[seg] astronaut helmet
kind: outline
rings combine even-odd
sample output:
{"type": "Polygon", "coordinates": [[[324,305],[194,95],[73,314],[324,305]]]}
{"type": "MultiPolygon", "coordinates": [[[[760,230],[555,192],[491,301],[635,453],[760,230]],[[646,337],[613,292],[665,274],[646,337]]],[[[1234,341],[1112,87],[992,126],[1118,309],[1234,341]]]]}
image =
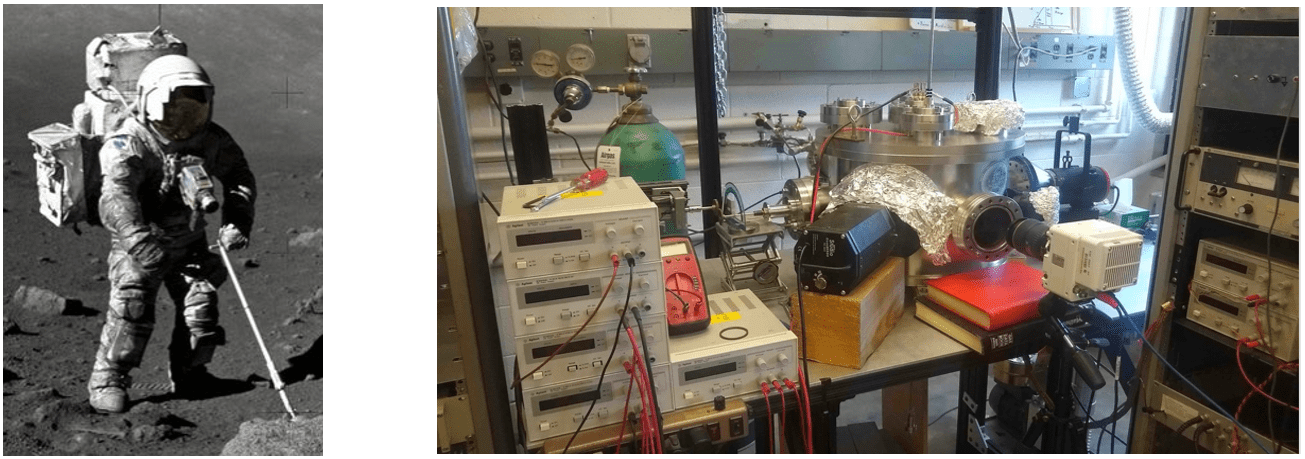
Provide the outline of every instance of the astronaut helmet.
{"type": "Polygon", "coordinates": [[[138,115],[157,133],[171,141],[180,141],[189,139],[206,127],[211,115],[211,103],[214,90],[207,74],[202,67],[188,57],[179,55],[165,55],[154,60],[143,69],[138,80],[138,115]]]}

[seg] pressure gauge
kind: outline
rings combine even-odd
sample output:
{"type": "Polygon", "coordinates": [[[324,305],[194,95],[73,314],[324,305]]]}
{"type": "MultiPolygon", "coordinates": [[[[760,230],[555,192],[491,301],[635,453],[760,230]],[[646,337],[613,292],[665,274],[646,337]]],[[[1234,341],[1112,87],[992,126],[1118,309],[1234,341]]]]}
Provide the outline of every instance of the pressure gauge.
{"type": "Polygon", "coordinates": [[[531,68],[538,76],[546,78],[553,78],[560,74],[560,59],[557,54],[549,50],[541,49],[533,54],[530,61],[531,68]]]}
{"type": "Polygon", "coordinates": [[[1276,189],[1276,180],[1273,172],[1249,167],[1240,167],[1236,177],[1236,183],[1246,185],[1264,190],[1269,190],[1271,191],[1276,189]]]}
{"type": "Polygon", "coordinates": [[[779,273],[779,268],[777,264],[768,260],[764,260],[754,267],[753,276],[754,280],[763,285],[767,285],[773,283],[777,280],[779,273]]]}
{"type": "Polygon", "coordinates": [[[594,67],[596,56],[594,50],[588,45],[576,43],[570,46],[566,52],[566,60],[569,66],[577,72],[586,72],[594,67]]]}

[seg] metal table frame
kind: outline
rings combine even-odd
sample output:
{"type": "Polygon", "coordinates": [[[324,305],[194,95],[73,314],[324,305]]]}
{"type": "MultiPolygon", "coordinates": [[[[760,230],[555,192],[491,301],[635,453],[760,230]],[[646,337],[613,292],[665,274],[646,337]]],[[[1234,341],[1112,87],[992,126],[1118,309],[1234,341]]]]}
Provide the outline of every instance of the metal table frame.
{"type": "MultiPolygon", "coordinates": [[[[452,281],[458,288],[459,319],[469,332],[463,344],[482,356],[501,355],[497,338],[488,262],[473,255],[484,251],[483,235],[480,231],[479,193],[470,154],[471,148],[461,81],[453,61],[447,8],[438,8],[439,53],[441,67],[438,117],[441,128],[440,183],[444,184],[439,211],[442,230],[448,232],[450,259],[466,265],[465,275],[452,281]]],[[[831,426],[838,415],[836,401],[845,400],[854,394],[909,380],[902,375],[922,377],[949,372],[964,366],[975,374],[962,373],[962,381],[974,381],[970,388],[980,393],[986,389],[987,368],[975,359],[976,354],[958,350],[897,368],[862,371],[854,375],[830,376],[813,366],[814,377],[828,378],[831,383],[818,385],[812,396],[831,426]]],[[[937,8],[935,17],[945,19],[969,19],[977,24],[975,95],[981,100],[998,98],[1001,13],[999,8],[937,8]]],[[[695,90],[698,120],[698,139],[716,139],[718,134],[715,99],[711,8],[694,7],[691,14],[695,90]]],[[[497,434],[511,431],[510,411],[506,401],[488,395],[505,392],[504,375],[498,365],[474,365],[470,373],[484,385],[475,384],[477,431],[491,437],[480,442],[496,452],[513,452],[510,436],[497,434]]],[[[930,8],[780,8],[774,9],[730,8],[726,12],[877,17],[928,17],[930,8]]],[[[704,202],[721,199],[719,146],[714,142],[701,142],[699,148],[701,182],[704,202]]],[[[708,258],[719,256],[720,244],[709,237],[705,250],[708,258]]],[[[708,212],[703,219],[707,228],[717,223],[715,216],[708,212]]],[[[834,446],[832,428],[825,434],[830,441],[820,443],[834,446]]],[[[914,321],[913,317],[903,317],[904,324],[914,321]]],[[[952,341],[938,333],[939,340],[952,341]]]]}

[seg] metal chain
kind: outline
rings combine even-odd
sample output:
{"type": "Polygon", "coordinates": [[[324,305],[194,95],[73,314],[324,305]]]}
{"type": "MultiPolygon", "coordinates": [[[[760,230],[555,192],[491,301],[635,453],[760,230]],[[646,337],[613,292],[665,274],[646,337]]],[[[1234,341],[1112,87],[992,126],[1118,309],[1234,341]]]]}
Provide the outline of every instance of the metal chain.
{"type": "Polygon", "coordinates": [[[716,92],[717,97],[716,102],[718,117],[725,118],[729,110],[729,100],[728,91],[725,84],[728,72],[727,67],[728,54],[726,49],[725,16],[722,8],[712,8],[713,19],[715,76],[716,92]]]}

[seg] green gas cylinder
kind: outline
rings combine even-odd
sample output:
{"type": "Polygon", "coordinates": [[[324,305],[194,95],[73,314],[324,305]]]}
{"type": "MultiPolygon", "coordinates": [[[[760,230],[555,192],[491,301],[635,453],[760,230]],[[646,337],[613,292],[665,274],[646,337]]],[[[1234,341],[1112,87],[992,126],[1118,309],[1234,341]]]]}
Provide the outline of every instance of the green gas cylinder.
{"type": "MultiPolygon", "coordinates": [[[[685,153],[676,136],[653,116],[651,106],[639,100],[634,100],[622,109],[614,125],[609,128],[600,142],[601,146],[612,146],[619,147],[620,176],[631,176],[637,183],[668,180],[681,180],[685,178],[685,153]]],[[[603,150],[611,150],[600,147],[600,156],[603,150]]]]}

